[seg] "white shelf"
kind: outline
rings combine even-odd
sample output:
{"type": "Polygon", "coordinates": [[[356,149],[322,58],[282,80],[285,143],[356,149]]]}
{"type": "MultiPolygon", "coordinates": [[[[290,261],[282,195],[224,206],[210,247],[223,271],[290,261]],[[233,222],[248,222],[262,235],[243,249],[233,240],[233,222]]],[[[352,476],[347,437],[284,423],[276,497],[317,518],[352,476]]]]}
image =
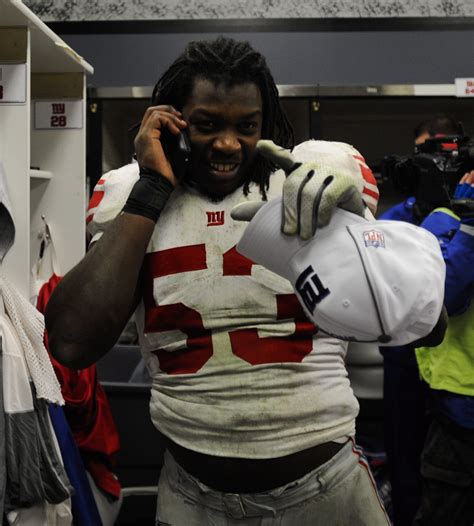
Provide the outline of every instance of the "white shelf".
{"type": "Polygon", "coordinates": [[[54,174],[50,171],[41,170],[37,169],[30,169],[30,179],[51,180],[54,174]]]}
{"type": "MultiPolygon", "coordinates": [[[[85,125],[86,75],[94,69],[55,34],[19,0],[0,0],[0,64],[25,64],[27,79],[23,79],[26,96],[26,101],[13,104],[0,102],[0,157],[5,169],[6,179],[16,230],[16,239],[2,266],[2,271],[25,297],[29,297],[32,276],[31,270],[38,256],[40,240],[37,235],[44,228],[43,215],[47,220],[53,232],[60,272],[66,274],[85,254],[85,213],[86,191],[85,161],[86,155],[85,125]],[[36,101],[57,102],[60,109],[63,101],[83,101],[78,110],[83,116],[77,120],[84,125],[71,129],[34,129],[33,106],[36,101]],[[29,168],[32,166],[40,167],[40,170],[29,168]]],[[[49,278],[49,266],[46,261],[44,279],[49,278]]]]}
{"type": "Polygon", "coordinates": [[[91,74],[93,73],[93,67],[89,64],[56,34],[19,0],[0,0],[0,26],[5,27],[26,26],[30,28],[31,48],[31,70],[33,73],[42,72],[85,72],[91,74]]]}

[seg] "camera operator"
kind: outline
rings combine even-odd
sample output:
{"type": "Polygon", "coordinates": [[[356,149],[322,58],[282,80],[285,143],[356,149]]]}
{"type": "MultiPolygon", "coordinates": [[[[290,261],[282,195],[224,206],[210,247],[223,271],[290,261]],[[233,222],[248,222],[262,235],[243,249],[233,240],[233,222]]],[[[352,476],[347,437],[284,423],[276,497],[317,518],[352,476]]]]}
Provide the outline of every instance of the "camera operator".
{"type": "MultiPolygon", "coordinates": [[[[429,407],[432,417],[421,457],[421,472],[422,480],[421,503],[414,522],[417,526],[455,524],[459,526],[471,526],[474,521],[474,504],[472,499],[474,488],[474,305],[472,301],[474,294],[474,217],[455,215],[450,209],[442,208],[433,211],[420,225],[438,237],[446,264],[445,303],[449,316],[448,330],[442,343],[436,348],[416,348],[416,357],[421,376],[429,386],[429,407]]],[[[454,199],[474,199],[474,169],[463,176],[454,193],[454,199]]]]}
{"type": "MultiPolygon", "coordinates": [[[[444,204],[443,193],[435,192],[435,196],[427,195],[433,189],[433,185],[440,186],[439,181],[427,181],[431,188],[426,188],[426,184],[419,184],[424,181],[416,183],[415,168],[413,164],[414,157],[406,158],[395,156],[388,156],[382,162],[382,173],[393,182],[394,186],[401,192],[409,196],[404,201],[394,206],[382,214],[378,219],[400,220],[419,225],[429,212],[439,205],[444,204]]],[[[434,140],[446,137],[458,138],[465,134],[462,125],[449,116],[441,114],[432,119],[421,122],[414,129],[414,154],[419,160],[421,150],[427,149],[426,145],[434,140]]],[[[458,183],[459,177],[457,177],[453,184],[458,183]]],[[[428,153],[428,161],[433,160],[428,153]]]]}
{"type": "MultiPolygon", "coordinates": [[[[465,470],[472,472],[474,413],[474,391],[472,379],[474,375],[474,332],[471,328],[474,317],[474,309],[471,305],[474,279],[474,220],[467,217],[457,217],[449,207],[438,208],[436,204],[425,202],[418,196],[411,196],[382,215],[379,219],[402,220],[425,227],[439,239],[447,265],[446,292],[446,303],[450,316],[449,333],[444,342],[431,354],[427,348],[416,351],[410,346],[380,350],[384,356],[384,420],[386,450],[391,473],[392,493],[395,526],[410,525],[417,514],[416,524],[463,524],[469,519],[467,492],[472,490],[472,475],[458,476],[465,470]],[[443,501],[439,499],[439,490],[444,494],[443,501]],[[465,487],[457,487],[461,480],[465,487]],[[423,449],[423,455],[420,467],[420,457],[423,449]],[[453,477],[453,470],[459,472],[453,477]]],[[[460,134],[461,127],[447,116],[439,116],[415,127],[415,152],[430,139],[460,134]]],[[[472,199],[473,195],[474,171],[469,171],[460,180],[453,198],[472,199]]]]}

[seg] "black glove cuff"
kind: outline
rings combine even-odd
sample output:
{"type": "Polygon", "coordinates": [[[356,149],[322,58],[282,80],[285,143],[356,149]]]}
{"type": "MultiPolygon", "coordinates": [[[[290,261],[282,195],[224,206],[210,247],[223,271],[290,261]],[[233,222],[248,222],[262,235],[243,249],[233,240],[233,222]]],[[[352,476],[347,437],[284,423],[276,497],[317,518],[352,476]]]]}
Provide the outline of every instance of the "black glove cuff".
{"type": "Polygon", "coordinates": [[[124,212],[143,216],[157,222],[160,215],[174,188],[173,184],[166,178],[158,172],[145,167],[140,167],[140,177],[133,187],[123,209],[124,212]]]}

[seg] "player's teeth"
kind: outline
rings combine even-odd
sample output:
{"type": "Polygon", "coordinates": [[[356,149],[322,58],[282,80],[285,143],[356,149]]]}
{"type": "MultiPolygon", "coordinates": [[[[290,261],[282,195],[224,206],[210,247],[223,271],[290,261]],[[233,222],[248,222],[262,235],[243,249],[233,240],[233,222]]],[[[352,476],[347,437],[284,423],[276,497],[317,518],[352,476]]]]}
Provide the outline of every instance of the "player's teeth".
{"type": "Polygon", "coordinates": [[[217,164],[211,163],[211,167],[215,170],[220,171],[230,171],[234,169],[236,165],[234,164],[217,164]]]}

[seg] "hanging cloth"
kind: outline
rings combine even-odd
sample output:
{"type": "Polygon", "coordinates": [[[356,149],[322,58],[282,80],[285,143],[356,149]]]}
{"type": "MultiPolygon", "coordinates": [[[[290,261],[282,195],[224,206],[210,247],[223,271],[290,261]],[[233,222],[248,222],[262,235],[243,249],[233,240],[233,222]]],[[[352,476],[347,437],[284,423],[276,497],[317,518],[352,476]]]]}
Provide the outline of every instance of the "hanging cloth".
{"type": "MultiPolygon", "coordinates": [[[[61,391],[65,401],[64,413],[87,470],[93,478],[96,485],[114,499],[119,499],[122,486],[113,472],[116,456],[120,448],[119,437],[105,391],[98,381],[95,364],[79,371],[62,365],[50,356],[54,370],[61,386],[61,391]]],[[[48,301],[62,278],[51,227],[43,216],[44,226],[38,260],[33,267],[34,292],[36,292],[36,308],[44,314],[48,301]]],[[[45,332],[45,345],[48,349],[48,337],[45,332]]]]}

